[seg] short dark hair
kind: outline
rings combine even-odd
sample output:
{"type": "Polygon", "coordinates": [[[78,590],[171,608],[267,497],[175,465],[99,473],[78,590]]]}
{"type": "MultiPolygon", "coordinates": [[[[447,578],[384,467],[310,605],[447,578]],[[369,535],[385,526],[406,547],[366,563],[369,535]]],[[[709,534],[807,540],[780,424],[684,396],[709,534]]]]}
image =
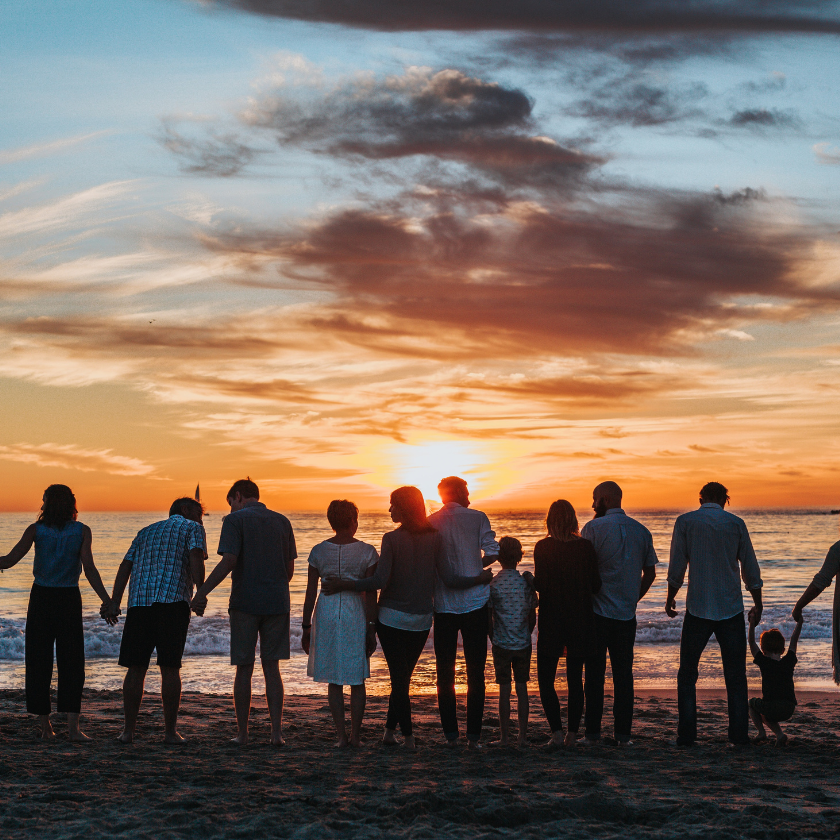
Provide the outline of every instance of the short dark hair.
{"type": "Polygon", "coordinates": [[[499,544],[499,556],[500,562],[512,562],[515,558],[517,562],[521,559],[523,550],[521,543],[518,539],[508,536],[500,537],[499,544]]]}
{"type": "Polygon", "coordinates": [[[327,511],[327,518],[332,528],[336,531],[348,529],[352,524],[358,520],[359,508],[351,501],[342,499],[330,501],[327,511]]]}
{"type": "Polygon", "coordinates": [[[175,500],[170,507],[168,516],[181,515],[188,519],[192,519],[196,517],[194,521],[198,521],[200,514],[204,514],[204,507],[200,502],[191,497],[182,497],[175,500]]]}
{"type": "Polygon", "coordinates": [[[37,521],[48,527],[60,530],[69,522],[77,519],[76,499],[72,491],[68,486],[59,484],[49,485],[44,494],[43,503],[37,521]]]}
{"type": "Polygon", "coordinates": [[[250,498],[259,499],[259,489],[257,485],[248,478],[235,481],[226,495],[226,499],[230,499],[236,495],[236,493],[240,493],[243,498],[250,498]]]}
{"type": "Polygon", "coordinates": [[[700,498],[705,501],[718,504],[722,507],[729,503],[730,499],[727,488],[722,484],[718,482],[708,482],[700,489],[700,498]]]}
{"type": "Polygon", "coordinates": [[[439,483],[437,488],[442,497],[444,495],[453,496],[459,496],[468,493],[468,487],[467,483],[463,478],[456,476],[449,476],[442,479],[439,483]]]}
{"type": "Polygon", "coordinates": [[[759,641],[761,649],[764,653],[769,654],[775,653],[782,654],[785,649],[785,639],[780,630],[773,628],[761,633],[759,641]]]}

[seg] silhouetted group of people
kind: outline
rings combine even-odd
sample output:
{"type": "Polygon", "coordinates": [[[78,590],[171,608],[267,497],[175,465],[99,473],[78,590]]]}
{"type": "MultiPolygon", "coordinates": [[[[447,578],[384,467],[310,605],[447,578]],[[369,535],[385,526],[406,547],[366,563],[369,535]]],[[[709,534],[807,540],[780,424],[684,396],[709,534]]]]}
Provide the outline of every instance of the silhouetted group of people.
{"type": "MultiPolygon", "coordinates": [[[[634,696],[633,666],[637,606],[654,582],[658,560],[649,529],[623,511],[621,487],[609,480],[593,489],[594,518],[580,528],[573,504],[561,499],[549,506],[545,536],[534,547],[534,574],[518,572],[524,549],[514,536],[497,539],[486,514],[471,508],[467,482],[451,475],[438,484],[442,507],[429,516],[420,490],[401,486],[390,495],[390,516],[397,527],[383,536],[380,550],[356,538],[360,511],[350,500],[331,501],[326,515],[334,534],[310,550],[300,646],[309,655],[307,673],[315,682],[326,683],[339,748],[360,746],[371,654],[381,645],[392,683],[382,743],[415,748],[410,689],[412,676],[433,627],[440,726],[450,748],[459,744],[455,678],[460,635],[467,680],[465,736],[468,749],[481,749],[488,636],[499,697],[500,745],[511,744],[511,697],[517,695],[518,745],[527,744],[533,630],[537,628],[536,670],[540,698],[550,731],[549,752],[601,740],[607,657],[612,669],[614,740],[620,747],[632,744],[634,696]],[[560,660],[565,659],[568,694],[565,731],[555,683],[560,660]],[[346,728],[343,686],[350,686],[350,732],[346,728]]],[[[41,513],[10,553],[0,559],[0,570],[14,566],[35,546],[34,579],[25,625],[26,711],[37,716],[41,738],[53,738],[50,691],[54,651],[58,669],[57,711],[67,714],[70,740],[87,740],[78,725],[86,669],[79,579],[82,570],[102,602],[100,617],[116,625],[126,587],[129,592],[118,663],[125,668],[123,742],[132,742],[152,652],[157,653],[167,743],[182,743],[177,727],[181,688],[180,671],[192,612],[202,617],[212,591],[231,574],[229,613],[238,745],[248,743],[252,679],[258,643],[274,746],[282,746],[283,683],[278,662],[290,659],[290,582],[297,554],[293,527],[286,517],[265,507],[253,480],[236,480],[226,496],[231,512],[223,519],[216,567],[205,577],[207,551],[201,503],[187,496],[174,501],[166,519],[143,528],[131,542],[109,596],[93,561],[90,528],[77,521],[76,501],[69,487],[53,484],[45,491],[41,513]]],[[[796,704],[793,676],[803,610],[840,571],[840,541],[831,547],[822,568],[792,610],[797,624],[785,654],[785,637],[775,628],[754,637],[763,609],[761,571],[744,521],[727,511],[728,488],[711,481],[700,490],[700,507],[676,518],[670,552],[665,613],[676,617],[676,597],[689,573],[680,649],[677,746],[690,746],[698,737],[696,691],[699,659],[713,634],[719,643],[728,701],[730,745],[748,744],[751,717],[762,742],[769,726],[780,746],[787,740],[779,725],[793,716],[796,704]],[[747,643],[762,676],[762,696],[748,699],[746,665],[747,643]],[[746,634],[741,580],[752,598],[746,634]]],[[[840,677],[837,637],[840,599],[835,594],[834,651],[835,678],[840,677]]]]}

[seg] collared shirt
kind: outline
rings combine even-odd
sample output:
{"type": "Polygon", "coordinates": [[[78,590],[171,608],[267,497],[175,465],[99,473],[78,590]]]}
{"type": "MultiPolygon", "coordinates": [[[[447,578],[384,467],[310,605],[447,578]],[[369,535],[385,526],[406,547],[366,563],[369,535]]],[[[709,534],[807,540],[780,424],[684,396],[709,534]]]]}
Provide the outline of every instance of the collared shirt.
{"type": "Polygon", "coordinates": [[[246,502],[243,508],[226,516],[223,522],[217,554],[233,554],[238,558],[231,575],[231,592],[229,609],[256,615],[286,614],[290,612],[290,599],[287,565],[297,557],[295,540],[291,524],[285,516],[270,510],[261,502],[246,502]]]}
{"type": "Polygon", "coordinates": [[[129,585],[128,608],[139,606],[149,606],[155,603],[172,603],[191,600],[193,589],[189,560],[190,551],[195,548],[205,550],[204,532],[201,524],[176,514],[166,519],[140,529],[124,559],[132,563],[129,585]]]}
{"type": "Polygon", "coordinates": [[[758,562],[745,524],[742,519],[726,511],[717,503],[703,503],[699,509],[679,516],[675,521],[667,580],[670,585],[677,589],[681,588],[687,569],[689,575],[686,610],[696,617],[711,620],[724,620],[743,612],[744,606],[739,578],[742,577],[747,590],[761,589],[762,583],[758,562]]]}
{"type": "MultiPolygon", "coordinates": [[[[487,555],[498,556],[499,548],[487,515],[480,511],[465,507],[455,502],[449,502],[429,517],[429,521],[443,536],[452,573],[457,576],[470,577],[480,574],[483,570],[482,550],[487,555]]],[[[487,604],[489,597],[489,585],[481,585],[462,590],[450,589],[438,577],[434,597],[434,612],[461,614],[479,609],[487,604]]]]}
{"type": "Polygon", "coordinates": [[[629,621],[635,617],[641,586],[641,577],[644,567],[653,567],[659,562],[653,546],[651,533],[645,526],[629,516],[620,507],[607,510],[606,515],[586,522],[580,535],[593,543],[598,563],[598,570],[602,583],[600,591],[592,596],[593,611],[606,618],[629,621]]]}
{"type": "Polygon", "coordinates": [[[493,612],[492,643],[500,648],[517,651],[532,647],[531,633],[528,626],[530,612],[537,606],[537,597],[532,583],[515,569],[502,569],[493,579],[490,584],[490,602],[493,612]]]}

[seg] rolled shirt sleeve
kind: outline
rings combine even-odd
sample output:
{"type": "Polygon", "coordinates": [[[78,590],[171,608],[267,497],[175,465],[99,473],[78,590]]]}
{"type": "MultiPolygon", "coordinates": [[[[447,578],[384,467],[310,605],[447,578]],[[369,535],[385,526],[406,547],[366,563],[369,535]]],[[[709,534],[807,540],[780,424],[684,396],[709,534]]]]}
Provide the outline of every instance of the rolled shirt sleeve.
{"type": "Polygon", "coordinates": [[[689,560],[684,525],[678,517],[675,523],[671,542],[667,583],[676,589],[680,589],[683,585],[689,560]]]}
{"type": "Polygon", "coordinates": [[[840,540],[829,549],[824,562],[821,568],[813,578],[812,584],[821,591],[829,586],[840,570],[840,540]]]}
{"type": "Polygon", "coordinates": [[[480,540],[481,548],[486,556],[498,556],[499,552],[499,547],[498,543],[495,539],[495,533],[492,528],[488,517],[482,512],[482,519],[480,531],[480,540]]]}
{"type": "Polygon", "coordinates": [[[763,585],[760,573],[760,569],[754,549],[745,523],[740,522],[740,540],[738,552],[738,558],[740,562],[742,576],[746,589],[750,591],[761,589],[763,585]]]}

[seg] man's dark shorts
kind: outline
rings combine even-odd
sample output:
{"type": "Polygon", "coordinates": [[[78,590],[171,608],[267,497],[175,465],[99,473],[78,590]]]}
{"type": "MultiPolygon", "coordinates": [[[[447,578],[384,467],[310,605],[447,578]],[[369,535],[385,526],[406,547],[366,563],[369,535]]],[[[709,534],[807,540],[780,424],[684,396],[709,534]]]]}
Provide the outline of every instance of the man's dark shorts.
{"type": "Polygon", "coordinates": [[[530,678],[530,666],[532,654],[531,647],[520,650],[509,650],[492,644],[492,652],[496,685],[511,685],[511,669],[513,673],[513,682],[519,683],[523,682],[527,683],[530,678]]]}
{"type": "Polygon", "coordinates": [[[797,704],[786,702],[782,702],[766,701],[762,698],[753,697],[749,701],[750,708],[770,721],[777,722],[783,722],[789,720],[793,715],[797,704]]]}
{"type": "Polygon", "coordinates": [[[124,667],[148,668],[153,650],[157,649],[157,665],[180,669],[190,621],[190,610],[188,602],[180,601],[173,603],[155,603],[150,606],[136,606],[128,609],[125,621],[120,650],[119,664],[124,667]]]}

